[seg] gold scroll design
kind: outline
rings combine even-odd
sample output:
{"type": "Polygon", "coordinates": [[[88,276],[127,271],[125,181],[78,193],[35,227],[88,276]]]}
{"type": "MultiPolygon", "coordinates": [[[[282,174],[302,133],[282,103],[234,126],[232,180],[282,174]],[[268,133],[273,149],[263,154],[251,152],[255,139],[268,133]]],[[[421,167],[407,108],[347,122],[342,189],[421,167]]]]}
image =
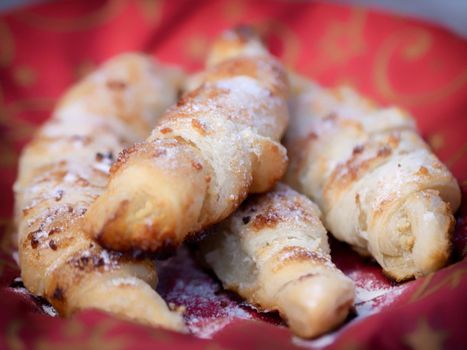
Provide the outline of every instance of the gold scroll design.
{"type": "Polygon", "coordinates": [[[9,168],[15,166],[18,155],[15,146],[25,141],[29,140],[37,126],[37,122],[33,122],[19,117],[20,114],[29,112],[42,111],[50,112],[55,104],[55,99],[39,97],[23,99],[14,101],[7,104],[4,102],[1,88],[0,90],[0,125],[6,129],[6,136],[0,146],[0,167],[9,168]]]}
{"type": "Polygon", "coordinates": [[[354,7],[350,12],[349,17],[345,20],[334,20],[329,23],[323,36],[319,39],[318,46],[319,56],[311,60],[310,72],[315,73],[326,70],[337,65],[341,65],[346,63],[351,59],[365,53],[366,45],[363,35],[367,17],[366,11],[362,8],[358,7],[354,7]]]}
{"type": "Polygon", "coordinates": [[[5,331],[5,336],[4,334],[6,344],[8,349],[13,350],[22,350],[26,349],[26,345],[19,334],[21,329],[23,326],[23,321],[17,319],[13,319],[8,322],[5,331]]]}
{"type": "MultiPolygon", "coordinates": [[[[122,322],[109,315],[105,318],[100,320],[98,324],[87,330],[83,321],[76,317],[66,320],[61,320],[56,331],[60,337],[40,336],[35,340],[33,348],[37,350],[52,350],[65,348],[70,350],[89,349],[115,350],[131,348],[132,344],[132,337],[128,334],[121,334],[115,335],[114,330],[122,325],[122,322]]],[[[29,326],[21,320],[12,319],[6,328],[5,337],[6,342],[10,349],[21,350],[27,347],[21,335],[22,329],[29,326]]],[[[171,333],[163,329],[156,329],[149,327],[144,327],[147,331],[146,335],[149,339],[153,339],[159,347],[163,344],[174,344],[175,340],[171,333]]]]}
{"type": "Polygon", "coordinates": [[[417,321],[415,329],[404,336],[403,339],[404,343],[411,349],[416,350],[441,350],[445,348],[444,344],[447,339],[449,335],[448,331],[441,329],[435,328],[431,326],[427,319],[422,317],[417,321]]]}
{"type": "Polygon", "coordinates": [[[106,1],[98,8],[74,18],[61,18],[40,14],[32,10],[22,11],[15,15],[15,19],[32,27],[57,32],[65,32],[82,31],[90,29],[106,22],[118,15],[127,3],[127,0],[113,0],[111,1],[106,1]]]}
{"type": "Polygon", "coordinates": [[[465,278],[467,274],[467,263],[464,261],[456,265],[451,266],[444,271],[445,273],[441,273],[443,276],[439,278],[434,278],[440,273],[433,273],[425,277],[422,282],[411,296],[409,302],[415,302],[425,298],[439,291],[444,288],[449,288],[454,289],[458,287],[465,278]]]}
{"type": "Polygon", "coordinates": [[[153,26],[157,24],[160,20],[162,15],[162,11],[163,1],[161,0],[140,0],[135,3],[139,6],[140,12],[143,18],[148,24],[153,26]]]}
{"type": "Polygon", "coordinates": [[[15,226],[13,219],[9,218],[0,218],[0,253],[1,253],[7,256],[11,256],[13,252],[17,250],[17,246],[16,241],[17,240],[15,226]]]}
{"type": "MultiPolygon", "coordinates": [[[[57,331],[60,335],[60,338],[41,336],[35,342],[33,348],[37,350],[70,349],[68,350],[81,349],[90,349],[115,350],[128,348],[130,341],[130,337],[123,335],[108,335],[119,324],[117,320],[110,318],[103,319],[88,332],[79,318],[73,318],[69,320],[64,320],[59,323],[60,326],[57,331]]],[[[22,320],[14,319],[8,323],[4,337],[9,348],[16,350],[26,349],[26,344],[21,335],[22,328],[29,327],[22,320]]]]}
{"type": "MultiPolygon", "coordinates": [[[[268,20],[263,22],[255,24],[253,27],[257,30],[261,37],[265,39],[272,36],[276,36],[280,42],[283,48],[281,56],[281,60],[289,67],[293,67],[295,64],[298,58],[300,50],[300,44],[296,34],[282,22],[275,20],[268,20]]],[[[184,48],[185,53],[190,59],[201,62],[205,59],[206,52],[209,50],[210,42],[206,34],[196,33],[197,34],[192,34],[190,38],[187,38],[187,43],[184,48]]]]}
{"type": "Polygon", "coordinates": [[[448,167],[451,168],[458,162],[463,159],[463,158],[467,153],[467,142],[466,142],[453,153],[445,162],[448,167]]]}
{"type": "Polygon", "coordinates": [[[15,51],[14,40],[10,29],[5,21],[0,20],[0,67],[5,67],[11,64],[13,60],[15,51]]]}
{"type": "Polygon", "coordinates": [[[380,48],[376,53],[373,72],[373,79],[377,89],[378,93],[391,102],[399,103],[408,106],[422,105],[432,103],[447,98],[465,86],[467,82],[467,64],[458,74],[445,84],[434,90],[425,91],[421,91],[414,93],[408,93],[395,90],[390,81],[390,63],[396,60],[409,64],[415,67],[419,61],[425,58],[433,48],[433,39],[429,31],[425,29],[412,27],[394,33],[384,40],[380,48]]]}
{"type": "Polygon", "coordinates": [[[23,87],[29,87],[35,84],[38,75],[34,68],[31,67],[27,65],[23,64],[24,65],[19,65],[14,68],[13,73],[13,78],[16,85],[23,87]]]}
{"type": "Polygon", "coordinates": [[[227,348],[224,346],[222,346],[218,344],[212,343],[213,344],[208,344],[205,348],[205,350],[228,350],[231,348],[227,348]]]}
{"type": "Polygon", "coordinates": [[[225,19],[229,21],[232,25],[239,23],[244,16],[246,11],[247,5],[243,0],[230,0],[225,2],[223,6],[223,15],[225,19]]]}
{"type": "Polygon", "coordinates": [[[11,130],[23,131],[22,127],[14,128],[12,124],[15,119],[10,118],[5,105],[2,90],[0,84],[0,128],[2,128],[6,131],[4,136],[2,142],[0,142],[0,168],[12,168],[16,163],[17,156],[10,135],[11,130]]]}
{"type": "Polygon", "coordinates": [[[2,104],[1,91],[0,92],[0,107],[1,111],[0,116],[0,124],[2,124],[12,132],[13,138],[15,140],[23,140],[29,138],[34,130],[36,129],[38,122],[29,121],[19,117],[20,113],[39,111],[51,112],[56,101],[55,99],[42,97],[34,97],[17,100],[6,104],[2,104]]]}
{"type": "Polygon", "coordinates": [[[16,271],[18,267],[11,257],[12,253],[16,251],[16,247],[14,233],[14,228],[13,221],[9,218],[0,218],[0,277],[1,277],[6,266],[16,271]]]}
{"type": "Polygon", "coordinates": [[[186,43],[183,48],[185,55],[191,60],[201,63],[205,60],[206,53],[209,49],[209,41],[207,35],[203,34],[193,34],[188,38],[186,39],[186,43]]]}
{"type": "Polygon", "coordinates": [[[281,61],[288,67],[294,67],[296,63],[300,53],[300,42],[298,38],[296,33],[285,24],[277,20],[271,19],[266,20],[266,21],[259,23],[255,26],[258,32],[262,37],[266,39],[270,37],[274,36],[279,39],[282,46],[281,61]]]}

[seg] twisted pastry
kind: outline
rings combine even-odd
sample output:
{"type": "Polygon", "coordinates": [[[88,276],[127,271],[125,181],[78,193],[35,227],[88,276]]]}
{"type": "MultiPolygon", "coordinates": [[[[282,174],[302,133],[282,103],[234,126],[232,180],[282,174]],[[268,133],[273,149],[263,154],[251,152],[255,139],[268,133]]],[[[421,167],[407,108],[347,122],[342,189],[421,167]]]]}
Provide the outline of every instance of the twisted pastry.
{"type": "Polygon", "coordinates": [[[168,111],[147,140],[124,151],[112,167],[110,180],[106,190],[89,209],[86,215],[89,223],[88,229],[104,246],[121,251],[137,249],[156,251],[168,246],[177,246],[189,235],[220,221],[233,212],[249,193],[267,191],[284,174],[287,161],[285,149],[278,143],[285,130],[288,116],[286,103],[287,87],[287,78],[282,66],[270,55],[251,32],[244,30],[226,32],[214,46],[210,61],[213,65],[202,76],[202,85],[182,98],[176,106],[168,111]]]}
{"type": "Polygon", "coordinates": [[[315,337],[339,325],[347,316],[354,300],[354,289],[352,281],[341,272],[331,261],[326,231],[320,220],[320,211],[314,203],[283,184],[279,184],[269,193],[249,197],[232,216],[212,229],[213,233],[200,243],[200,250],[205,260],[222,282],[225,288],[235,291],[250,302],[265,310],[278,310],[295,334],[304,337],[315,337]]]}
{"type": "Polygon", "coordinates": [[[413,119],[398,108],[380,108],[349,89],[326,90],[312,83],[294,77],[294,94],[290,101],[292,121],[286,137],[286,143],[291,161],[287,179],[294,187],[317,202],[324,214],[325,224],[335,237],[350,244],[362,254],[371,254],[379,263],[388,275],[399,280],[425,275],[442,267],[447,261],[450,254],[451,236],[454,225],[453,213],[460,205],[460,191],[456,181],[445,165],[440,162],[417,133],[413,119]]]}
{"type": "Polygon", "coordinates": [[[164,301],[154,290],[157,279],[154,263],[148,260],[134,259],[103,249],[83,232],[84,212],[105,187],[108,177],[108,170],[115,154],[125,146],[143,137],[168,105],[174,102],[181,77],[179,72],[162,67],[143,55],[125,54],[111,60],[71,89],[61,100],[49,121],[39,129],[31,142],[24,150],[20,159],[18,180],[15,185],[16,205],[16,219],[18,227],[19,257],[22,278],[26,287],[33,293],[44,297],[63,315],[68,315],[82,309],[95,308],[145,323],[183,331],[184,327],[180,314],[170,311],[164,301]]]}

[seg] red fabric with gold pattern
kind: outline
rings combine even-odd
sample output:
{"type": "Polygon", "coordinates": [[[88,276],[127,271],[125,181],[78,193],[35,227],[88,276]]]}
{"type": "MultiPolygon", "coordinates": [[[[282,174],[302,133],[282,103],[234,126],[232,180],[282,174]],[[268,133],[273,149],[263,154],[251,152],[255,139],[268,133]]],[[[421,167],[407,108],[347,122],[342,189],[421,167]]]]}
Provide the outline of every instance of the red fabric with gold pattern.
{"type": "Polygon", "coordinates": [[[416,118],[420,129],[438,155],[451,169],[461,185],[464,197],[467,193],[467,144],[465,138],[467,127],[467,42],[442,29],[422,22],[350,7],[304,2],[226,1],[198,1],[117,0],[113,1],[60,1],[27,8],[0,16],[0,186],[2,197],[0,208],[0,348],[23,349],[93,348],[106,349],[154,348],[175,349],[252,349],[317,348],[336,349],[411,348],[416,349],[467,348],[467,297],[467,206],[464,199],[457,223],[453,264],[432,275],[400,285],[388,281],[374,263],[361,258],[340,243],[332,242],[334,261],[356,282],[358,295],[355,315],[340,329],[313,342],[293,338],[275,314],[259,314],[234,295],[223,291],[210,273],[201,269],[185,250],[161,264],[159,292],[170,302],[187,307],[186,319],[191,331],[210,340],[135,325],[95,311],[87,311],[67,320],[46,315],[48,307],[44,302],[27,294],[16,277],[20,274],[12,256],[13,245],[11,241],[13,196],[11,188],[15,177],[18,153],[36,126],[46,119],[61,93],[81,76],[107,58],[122,51],[140,50],[154,54],[161,60],[180,64],[191,71],[200,68],[209,43],[221,30],[239,23],[254,23],[269,40],[272,50],[288,65],[326,85],[349,84],[381,103],[395,103],[411,111],[416,118]]]}

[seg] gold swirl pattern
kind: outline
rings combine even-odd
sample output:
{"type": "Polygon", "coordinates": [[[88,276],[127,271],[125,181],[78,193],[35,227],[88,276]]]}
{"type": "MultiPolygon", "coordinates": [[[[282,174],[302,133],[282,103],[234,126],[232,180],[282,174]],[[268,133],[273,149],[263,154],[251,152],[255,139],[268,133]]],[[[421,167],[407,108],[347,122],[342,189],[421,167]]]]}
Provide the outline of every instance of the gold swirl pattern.
{"type": "Polygon", "coordinates": [[[223,8],[223,13],[225,18],[232,23],[234,23],[240,20],[245,12],[245,8],[246,8],[244,1],[240,0],[231,0],[226,2],[223,8]]]}
{"type": "Polygon", "coordinates": [[[21,66],[15,68],[13,72],[13,77],[15,81],[16,84],[23,87],[28,87],[32,85],[36,82],[37,76],[37,72],[30,67],[25,65],[21,65],[21,66]]]}
{"type": "Polygon", "coordinates": [[[108,350],[117,350],[127,348],[130,344],[128,336],[123,334],[109,336],[109,332],[119,324],[117,320],[109,318],[103,319],[88,331],[79,319],[74,318],[62,323],[63,327],[59,333],[63,336],[57,339],[49,337],[38,339],[35,344],[35,349],[40,350],[60,350],[65,348],[69,350],[93,349],[108,350]]]}
{"type": "Polygon", "coordinates": [[[466,153],[467,155],[467,143],[465,143],[455,151],[446,161],[446,165],[450,168],[465,156],[466,153]]]}
{"type": "Polygon", "coordinates": [[[256,26],[261,36],[266,38],[274,36],[278,38],[282,46],[281,59],[284,64],[289,67],[294,67],[298,58],[300,51],[300,42],[295,32],[286,25],[278,20],[271,19],[260,23],[256,26]]]}
{"type": "Polygon", "coordinates": [[[360,8],[355,8],[352,11],[348,20],[344,22],[333,22],[329,25],[326,34],[320,39],[320,47],[328,60],[333,64],[341,64],[356,56],[363,54],[365,51],[365,43],[363,37],[363,32],[366,20],[366,13],[364,9],[360,8]]]}
{"type": "Polygon", "coordinates": [[[9,65],[12,61],[14,57],[14,41],[10,30],[8,26],[4,21],[0,20],[0,67],[4,67],[9,65]]]}
{"type": "Polygon", "coordinates": [[[205,348],[205,350],[228,350],[230,349],[223,346],[221,346],[218,344],[208,344],[205,348]]]}
{"type": "Polygon", "coordinates": [[[0,232],[3,233],[0,240],[0,251],[6,255],[10,255],[16,248],[16,237],[15,226],[13,220],[9,218],[0,218],[0,228],[1,226],[0,232]]]}
{"type": "Polygon", "coordinates": [[[0,121],[9,127],[13,134],[15,140],[28,138],[36,128],[38,121],[25,120],[18,117],[20,113],[42,111],[51,111],[55,103],[56,99],[44,98],[28,98],[30,99],[17,100],[8,104],[9,105],[4,106],[4,112],[1,117],[0,121]]]}
{"type": "Polygon", "coordinates": [[[428,142],[430,146],[434,151],[438,151],[444,147],[445,143],[445,139],[442,133],[434,133],[428,137],[428,142]]]}
{"type": "Polygon", "coordinates": [[[12,319],[14,320],[10,320],[6,328],[5,335],[5,339],[8,349],[15,350],[21,350],[26,349],[26,347],[20,335],[21,328],[23,327],[23,323],[22,321],[17,319],[12,319]]]}
{"type": "Polygon", "coordinates": [[[83,78],[90,73],[95,69],[96,69],[96,64],[93,62],[89,60],[84,60],[76,66],[73,72],[76,80],[79,80],[83,78]]]}
{"type": "Polygon", "coordinates": [[[15,166],[16,163],[18,158],[18,155],[13,146],[10,142],[2,142],[4,143],[0,145],[0,168],[4,168],[9,169],[15,166]]]}
{"type": "MultiPolygon", "coordinates": [[[[383,38],[378,34],[379,39],[385,39],[378,45],[370,71],[373,84],[373,92],[390,101],[406,106],[424,106],[447,99],[467,86],[467,66],[456,65],[457,73],[447,77],[444,83],[431,90],[422,86],[419,91],[407,93],[397,86],[397,77],[392,70],[395,65],[411,74],[411,67],[427,63],[421,74],[429,74],[429,69],[435,69],[437,63],[431,54],[439,50],[435,45],[449,35],[435,36],[436,30],[419,27],[406,27],[383,38]]],[[[16,86],[36,88],[36,97],[23,99],[13,94],[6,104],[0,85],[0,126],[6,130],[4,140],[0,145],[0,167],[12,171],[17,159],[16,145],[30,137],[39,121],[33,113],[51,111],[56,100],[37,96],[40,92],[34,84],[41,78],[29,65],[32,58],[21,56],[20,36],[16,45],[12,31],[5,20],[0,19],[0,68],[6,67],[16,86]],[[27,65],[12,65],[16,57],[27,65]]],[[[131,334],[116,333],[121,329],[117,320],[105,318],[92,326],[87,325],[81,318],[75,318],[60,322],[53,335],[45,333],[27,341],[21,336],[29,325],[11,316],[4,333],[7,347],[14,350],[25,350],[30,340],[35,349],[42,350],[91,348],[114,350],[129,348],[132,344],[131,334]]],[[[91,35],[97,27],[125,14],[125,9],[131,5],[139,17],[152,31],[161,21],[167,2],[160,0],[111,0],[100,2],[88,11],[77,16],[57,17],[52,12],[41,12],[31,9],[23,10],[12,16],[27,31],[32,32],[38,29],[58,33],[90,31],[79,35],[91,35]]],[[[345,65],[353,58],[373,54],[367,49],[372,42],[366,42],[364,32],[374,28],[365,28],[368,17],[373,18],[362,8],[355,7],[341,12],[344,18],[336,16],[324,25],[324,35],[317,39],[316,47],[305,53],[304,59],[310,57],[311,51],[316,52],[308,69],[314,74],[326,70],[332,72],[334,68],[345,65]]],[[[437,296],[444,292],[466,286],[467,265],[464,261],[415,282],[414,290],[410,296],[409,304],[422,300],[429,302],[431,296],[437,296]]],[[[449,336],[449,323],[445,323],[446,330],[434,328],[432,314],[418,318],[408,329],[408,333],[395,340],[395,344],[403,343],[412,349],[437,350],[445,346],[449,336]]],[[[264,37],[279,41],[281,58],[288,67],[295,67],[302,48],[296,33],[287,24],[275,19],[268,19],[256,24],[257,28],[264,37]]],[[[438,130],[427,139],[434,151],[454,149],[445,163],[450,167],[464,165],[467,152],[467,143],[450,145],[448,135],[438,130]]],[[[227,0],[222,2],[220,9],[225,24],[236,24],[247,20],[252,8],[248,8],[249,2],[242,0],[227,0]]],[[[189,59],[200,63],[204,58],[210,41],[207,33],[190,32],[182,49],[189,59]]],[[[13,221],[9,218],[0,218],[0,255],[8,254],[15,248],[13,238],[13,221]]],[[[147,328],[148,336],[159,343],[176,345],[177,339],[173,334],[163,330],[147,328]]],[[[73,68],[74,75],[78,80],[95,67],[95,62],[83,60],[73,68]]],[[[363,349],[367,345],[348,338],[341,345],[342,349],[363,349]]],[[[18,268],[5,255],[0,260],[0,275],[11,268],[18,268]]],[[[356,76],[344,76],[337,82],[355,86],[359,78],[351,67],[350,73],[356,76]]],[[[249,323],[238,326],[241,334],[250,334],[256,332],[249,323]]],[[[227,350],[227,345],[220,345],[212,342],[204,346],[209,350],[227,350]]],[[[463,188],[467,190],[467,178],[460,182],[463,188]]],[[[463,256],[467,255],[467,245],[463,246],[463,256]]],[[[271,346],[278,349],[284,345],[277,343],[271,346]]],[[[304,37],[304,44],[310,38],[304,37]]]]}
{"type": "Polygon", "coordinates": [[[140,0],[136,2],[139,7],[141,14],[148,24],[153,25],[157,24],[161,18],[162,12],[163,1],[159,0],[140,0]]]}
{"type": "MultiPolygon", "coordinates": [[[[260,35],[266,39],[274,37],[279,40],[282,50],[280,57],[283,63],[290,67],[294,66],[298,58],[300,51],[300,43],[295,32],[291,30],[288,26],[277,20],[271,19],[253,25],[260,35]]],[[[192,34],[187,40],[187,44],[184,48],[185,54],[190,58],[199,62],[200,61],[204,60],[209,44],[209,40],[206,34],[192,34]]]]}
{"type": "Polygon", "coordinates": [[[467,266],[460,266],[457,265],[446,268],[449,272],[439,281],[433,281],[435,276],[438,276],[434,273],[433,273],[424,278],[423,282],[411,296],[409,301],[412,302],[418,301],[438,291],[444,287],[451,287],[451,289],[457,288],[459,286],[465,275],[467,275],[467,266]]]}
{"type": "Polygon", "coordinates": [[[355,7],[350,12],[348,19],[343,21],[337,20],[333,20],[326,28],[325,32],[318,42],[318,51],[320,54],[310,68],[310,73],[315,74],[336,65],[344,64],[353,58],[364,54],[366,50],[366,45],[363,34],[367,18],[367,13],[363,8],[355,7]]]}
{"type": "Polygon", "coordinates": [[[456,76],[448,83],[434,91],[421,91],[417,93],[407,93],[395,90],[390,81],[389,65],[392,60],[398,58],[415,65],[419,60],[425,57],[432,48],[433,40],[428,30],[419,27],[406,30],[400,31],[390,36],[382,43],[381,47],[377,53],[375,59],[373,76],[374,82],[379,93],[385,98],[393,102],[411,106],[429,104],[443,99],[451,95],[467,84],[467,66],[456,76]]]}
{"type": "Polygon", "coordinates": [[[102,6],[89,13],[87,13],[78,17],[64,18],[60,18],[42,15],[32,11],[19,11],[14,17],[21,22],[33,27],[45,30],[61,32],[84,31],[92,28],[104,23],[119,14],[120,12],[126,4],[126,0],[114,0],[112,1],[105,1],[102,6]]]}
{"type": "Polygon", "coordinates": [[[199,63],[203,62],[206,53],[209,45],[207,36],[199,34],[194,34],[190,36],[192,37],[187,38],[187,43],[184,47],[185,55],[190,59],[199,63]]]}
{"type": "MultiPolygon", "coordinates": [[[[17,159],[17,155],[15,151],[7,134],[4,138],[3,142],[0,143],[0,168],[10,168],[15,164],[17,159]]],[[[21,128],[12,128],[9,119],[9,115],[6,108],[4,104],[3,92],[0,85],[0,127],[2,127],[9,131],[12,129],[17,130],[21,130],[21,128]]],[[[1,272],[1,265],[0,270],[1,272]]]]}
{"type": "Polygon", "coordinates": [[[443,345],[448,336],[448,332],[443,330],[433,328],[429,323],[426,318],[421,318],[417,323],[417,325],[415,329],[404,337],[404,343],[414,350],[438,350],[445,349],[443,345]]]}
{"type": "Polygon", "coordinates": [[[22,142],[28,140],[36,128],[39,121],[20,118],[20,114],[26,112],[30,113],[35,112],[51,111],[55,103],[55,99],[43,98],[33,98],[21,100],[17,100],[8,104],[9,105],[2,104],[2,100],[1,89],[0,92],[0,125],[4,126],[6,130],[6,136],[0,146],[0,167],[13,167],[16,163],[18,154],[14,146],[17,142],[22,142]]]}
{"type": "MultiPolygon", "coordinates": [[[[300,43],[295,33],[287,26],[281,22],[276,20],[268,20],[257,24],[254,26],[261,36],[265,38],[276,37],[280,42],[281,47],[282,45],[281,59],[288,67],[294,67],[300,52],[300,43]]],[[[192,34],[187,40],[187,45],[184,46],[185,54],[191,59],[200,62],[204,60],[209,44],[209,40],[206,34],[192,34]]]]}
{"type": "Polygon", "coordinates": [[[337,348],[340,350],[364,350],[365,348],[363,344],[360,344],[355,341],[355,340],[351,340],[346,342],[341,346],[337,348]]]}

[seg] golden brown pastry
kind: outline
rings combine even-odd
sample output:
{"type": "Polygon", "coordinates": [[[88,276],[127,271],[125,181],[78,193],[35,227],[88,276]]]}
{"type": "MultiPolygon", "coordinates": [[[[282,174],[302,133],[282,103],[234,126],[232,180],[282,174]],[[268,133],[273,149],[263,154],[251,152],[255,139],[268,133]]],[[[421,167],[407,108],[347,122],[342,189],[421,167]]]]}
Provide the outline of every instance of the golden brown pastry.
{"type": "Polygon", "coordinates": [[[288,182],[301,192],[314,199],[323,211],[325,224],[335,237],[350,244],[362,254],[371,254],[379,263],[388,275],[398,280],[425,275],[438,269],[445,265],[450,254],[451,236],[454,225],[453,214],[460,205],[460,192],[457,182],[449,171],[432,152],[416,131],[414,119],[396,107],[380,108],[348,88],[330,90],[324,89],[311,82],[295,77],[293,95],[290,101],[291,113],[291,124],[286,137],[286,144],[291,162],[287,177],[288,182]]]}
{"type": "Polygon", "coordinates": [[[168,111],[147,140],[124,151],[112,167],[109,185],[106,190],[89,209],[86,215],[89,223],[88,231],[106,247],[122,251],[137,249],[156,251],[168,246],[176,246],[189,235],[220,221],[233,212],[249,193],[267,191],[284,174],[287,162],[285,149],[279,143],[287,125],[287,78],[282,66],[266,50],[251,32],[244,30],[226,32],[215,44],[209,61],[212,65],[202,76],[202,85],[182,98],[176,106],[168,111]]]}
{"type": "Polygon", "coordinates": [[[234,291],[262,310],[277,310],[286,321],[293,332],[302,337],[315,337],[337,326],[345,319],[353,305],[354,297],[354,283],[340,271],[331,261],[326,231],[320,220],[321,213],[316,205],[304,196],[299,194],[283,184],[279,184],[269,193],[249,197],[233,215],[210,230],[210,235],[200,243],[200,250],[204,259],[213,270],[226,288],[234,291]]]}
{"type": "Polygon", "coordinates": [[[170,310],[154,289],[157,279],[154,263],[150,260],[134,259],[103,249],[83,232],[84,212],[106,186],[109,168],[115,155],[125,146],[143,138],[166,108],[175,101],[181,78],[180,72],[163,67],[144,55],[134,54],[123,54],[109,61],[66,93],[56,108],[51,119],[40,128],[29,145],[24,150],[20,158],[19,173],[15,186],[20,268],[25,286],[33,293],[44,297],[64,316],[83,309],[96,308],[145,323],[180,330],[184,329],[181,315],[170,310]]]}

